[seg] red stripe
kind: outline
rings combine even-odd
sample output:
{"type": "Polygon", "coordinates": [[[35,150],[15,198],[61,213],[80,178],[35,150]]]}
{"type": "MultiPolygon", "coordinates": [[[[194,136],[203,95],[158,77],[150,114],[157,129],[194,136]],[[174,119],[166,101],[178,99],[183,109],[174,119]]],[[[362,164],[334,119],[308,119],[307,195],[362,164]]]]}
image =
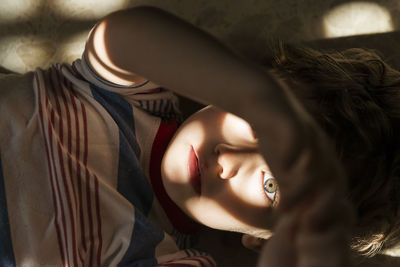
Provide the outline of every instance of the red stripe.
{"type": "MultiPolygon", "coordinates": [[[[78,247],[76,237],[76,231],[75,220],[75,214],[78,210],[78,206],[76,193],[72,168],[72,145],[71,138],[72,140],[71,117],[68,102],[64,91],[63,83],[65,87],[69,87],[65,82],[65,78],[62,85],[61,80],[65,77],[58,71],[56,71],[58,79],[59,90],[60,90],[64,105],[67,119],[67,124],[68,146],[68,153],[67,153],[69,176],[69,180],[71,183],[73,193],[72,194],[74,199],[75,205],[75,209],[73,213],[70,206],[72,231],[73,253],[73,257],[75,266],[78,266],[77,259],[77,255],[78,247]]],[[[70,192],[68,189],[68,201],[71,201],[69,196],[70,192]]],[[[83,263],[82,257],[79,257],[81,263],[83,263]]],[[[62,161],[61,163],[63,167],[64,166],[62,161]]],[[[64,181],[65,186],[66,185],[66,181],[64,181]]],[[[60,149],[59,147],[59,152],[61,152],[60,149]]],[[[70,88],[67,88],[68,91],[70,88]]],[[[79,137],[74,138],[78,139],[79,137]]],[[[61,141],[62,143],[62,138],[61,141]]]]}
{"type": "Polygon", "coordinates": [[[188,258],[184,258],[179,260],[161,264],[156,266],[177,266],[175,267],[182,266],[197,266],[197,265],[186,263],[181,263],[179,262],[186,261],[194,261],[200,263],[201,266],[204,267],[211,266],[216,267],[216,264],[208,258],[210,257],[204,256],[197,256],[199,257],[188,258]],[[204,260],[208,263],[207,264],[202,261],[203,260],[204,260]]]}
{"type": "MultiPolygon", "coordinates": [[[[99,191],[98,187],[99,185],[97,176],[91,174],[87,166],[88,150],[87,120],[85,105],[78,99],[76,100],[80,102],[81,107],[83,124],[84,140],[83,163],[85,171],[86,193],[87,199],[87,206],[89,218],[90,236],[90,251],[89,266],[92,266],[93,261],[94,257],[94,253],[97,253],[96,261],[98,266],[102,265],[101,264],[102,236],[102,229],[100,211],[99,191]],[[95,240],[94,233],[94,225],[92,216],[93,212],[96,212],[97,226],[97,249],[95,252],[94,249],[95,240]],[[95,209],[96,210],[92,211],[91,191],[90,189],[91,177],[93,177],[94,185],[94,194],[95,209]]],[[[69,82],[69,90],[72,92],[71,97],[75,97],[73,86],[69,82]]],[[[62,70],[63,66],[62,65],[61,70],[62,70]]]]}
{"type": "MultiPolygon", "coordinates": [[[[80,228],[78,231],[81,236],[81,242],[86,252],[86,246],[84,236],[85,230],[84,225],[84,221],[82,205],[82,195],[80,175],[79,149],[80,138],[79,133],[79,122],[78,113],[76,105],[75,100],[71,92],[73,89],[72,84],[68,83],[63,74],[59,73],[63,79],[63,87],[61,88],[66,88],[68,95],[69,93],[70,101],[72,104],[72,110],[74,114],[75,128],[75,141],[77,153],[75,160],[73,157],[72,152],[72,148],[71,137],[73,133],[70,123],[68,126],[68,156],[69,166],[71,178],[71,183],[73,184],[74,198],[76,205],[76,209],[77,215],[77,219],[80,223],[80,228]],[[72,162],[74,162],[76,167],[77,172],[72,172],[72,162]],[[78,193],[76,193],[75,187],[78,186],[78,193]],[[73,181],[76,180],[76,184],[74,186],[73,181]],[[79,198],[79,200],[76,199],[79,198]]],[[[77,247],[80,262],[84,266],[84,257],[80,254],[81,250],[77,247]]],[[[68,102],[67,98],[62,89],[62,93],[64,104],[68,102]]],[[[68,119],[70,119],[69,105],[67,104],[66,108],[68,116],[68,119]]],[[[62,71],[62,67],[58,70],[62,71]]]]}
{"type": "Polygon", "coordinates": [[[86,230],[84,218],[83,205],[83,199],[82,201],[83,195],[82,186],[80,159],[80,126],[79,128],[80,122],[79,124],[78,110],[77,105],[75,99],[76,97],[73,90],[69,90],[69,93],[70,99],[72,103],[74,113],[75,123],[76,148],[76,151],[75,156],[77,164],[76,168],[78,190],[79,202],[78,200],[79,206],[79,210],[80,228],[82,232],[81,235],[81,242],[85,253],[87,250],[85,237],[86,235],[85,230],[86,230]]]}
{"type": "Polygon", "coordinates": [[[87,212],[89,216],[89,223],[88,223],[90,234],[90,245],[89,252],[90,250],[89,266],[92,266],[93,261],[95,257],[93,253],[97,253],[96,261],[98,266],[102,265],[101,264],[102,238],[102,228],[100,210],[99,192],[98,185],[98,177],[95,175],[90,173],[87,165],[88,153],[88,144],[87,121],[87,115],[86,109],[82,102],[78,100],[81,105],[82,117],[83,121],[84,143],[83,163],[85,171],[86,190],[87,200],[87,212]],[[97,247],[96,252],[93,247],[95,243],[94,230],[93,213],[96,212],[97,228],[97,240],[98,242],[97,247]],[[95,211],[92,211],[92,204],[90,190],[91,177],[93,177],[95,195],[94,200],[95,211]]]}
{"type": "MultiPolygon", "coordinates": [[[[60,104],[57,90],[58,91],[59,90],[63,98],[66,111],[68,109],[67,105],[65,101],[65,96],[62,89],[59,78],[57,71],[53,68],[52,70],[54,74],[54,78],[58,78],[57,80],[59,86],[58,90],[56,86],[53,82],[53,79],[51,79],[52,84],[52,88],[54,88],[54,92],[57,112],[59,121],[59,140],[57,143],[59,162],[61,169],[61,174],[64,187],[64,191],[66,195],[67,199],[67,203],[68,209],[70,216],[70,220],[72,236],[72,249],[74,267],[78,265],[77,260],[76,249],[77,249],[76,245],[75,220],[74,212],[72,206],[74,205],[71,201],[71,194],[66,174],[63,157],[64,137],[63,114],[61,114],[61,108],[60,104]]],[[[69,112],[67,118],[69,118],[69,112]]],[[[70,179],[70,180],[72,184],[72,179],[70,179]]]]}
{"type": "Polygon", "coordinates": [[[85,169],[86,190],[87,204],[87,212],[89,216],[89,220],[90,242],[90,247],[89,252],[90,250],[89,266],[93,266],[93,250],[94,238],[93,219],[92,214],[90,187],[90,175],[87,167],[88,147],[87,125],[87,120],[85,107],[81,101],[81,107],[83,120],[84,136],[84,155],[83,162],[85,169]]]}
{"type": "Polygon", "coordinates": [[[72,70],[73,70],[75,74],[77,74],[80,79],[83,79],[83,76],[76,67],[75,64],[77,63],[73,62],[72,65],[72,70]]]}
{"type": "MultiPolygon", "coordinates": [[[[76,210],[80,209],[79,208],[78,200],[77,199],[76,184],[74,184],[76,178],[76,173],[74,173],[72,167],[74,162],[78,161],[75,157],[75,160],[72,155],[72,138],[73,134],[71,117],[70,106],[67,99],[69,91],[73,90],[71,85],[67,81],[65,77],[62,73],[58,72],[60,78],[60,85],[62,96],[64,103],[67,115],[68,129],[68,165],[70,173],[71,180],[76,210]],[[64,87],[67,92],[64,94],[64,87]],[[61,82],[62,78],[62,84],[61,82]]],[[[72,109],[75,119],[75,123],[77,120],[77,114],[76,105],[74,106],[73,100],[70,94],[70,101],[73,107],[72,109]]],[[[79,135],[75,135],[75,140],[79,139],[79,135]]],[[[79,123],[76,125],[74,125],[79,127],[79,123]]],[[[79,134],[79,131],[75,132],[79,134]]]]}
{"type": "Polygon", "coordinates": [[[160,266],[165,266],[180,267],[189,267],[198,266],[196,265],[185,263],[166,263],[168,264],[164,264],[160,266]]]}
{"type": "Polygon", "coordinates": [[[180,267],[188,267],[199,266],[196,264],[184,263],[172,262],[170,263],[166,263],[160,266],[165,266],[180,267]]]}
{"type": "Polygon", "coordinates": [[[51,127],[55,125],[54,124],[55,116],[53,108],[48,106],[49,104],[49,100],[47,94],[46,95],[46,110],[50,108],[50,122],[48,118],[47,120],[48,126],[48,132],[49,136],[48,136],[50,143],[50,153],[52,165],[54,173],[54,177],[56,188],[56,192],[58,197],[58,201],[61,209],[61,218],[63,229],[65,246],[66,248],[66,257],[67,263],[69,259],[68,244],[67,234],[66,223],[64,208],[64,205],[62,200],[60,186],[58,180],[59,180],[55,164],[55,160],[54,155],[55,151],[53,149],[53,138],[51,138],[50,133],[54,132],[54,129],[51,127]]]}
{"type": "MultiPolygon", "coordinates": [[[[85,231],[84,215],[82,205],[83,207],[82,200],[83,196],[82,194],[81,175],[80,170],[81,172],[80,156],[80,136],[79,132],[80,132],[78,112],[76,102],[76,98],[72,84],[65,79],[63,81],[64,85],[68,88],[67,92],[68,92],[70,100],[72,104],[72,109],[74,114],[75,128],[75,149],[76,150],[75,159],[70,152],[69,156],[74,162],[76,167],[75,178],[77,182],[78,192],[78,196],[77,209],[79,212],[78,219],[79,217],[80,227],[81,243],[85,252],[86,252],[85,231]]],[[[78,252],[81,263],[84,265],[84,258],[81,254],[81,250],[79,248],[78,252]]]]}
{"type": "MultiPolygon", "coordinates": [[[[79,102],[80,102],[83,126],[84,140],[83,163],[85,171],[86,194],[87,200],[87,211],[89,220],[90,242],[90,251],[89,266],[92,266],[94,255],[94,253],[98,253],[96,259],[98,267],[101,265],[102,237],[102,228],[100,211],[99,190],[99,182],[97,176],[91,174],[87,166],[88,150],[88,143],[87,122],[86,109],[82,102],[76,97],[72,84],[69,81],[69,89],[71,101],[73,105],[75,117],[77,123],[77,107],[75,102],[75,98],[79,102]],[[97,222],[97,249],[95,252],[93,248],[95,242],[93,216],[94,211],[96,213],[95,215],[97,222]],[[90,189],[91,177],[93,177],[94,185],[94,200],[95,208],[92,212],[91,190],[90,189]]],[[[80,192],[80,201],[82,198],[82,188],[77,188],[80,192]]],[[[63,65],[60,69],[61,73],[64,66],[63,65]]],[[[77,133],[78,138],[76,139],[79,140],[80,139],[77,133]]],[[[79,159],[77,163],[80,163],[79,159]]],[[[64,83],[66,82],[64,79],[64,83]]],[[[81,223],[82,226],[82,220],[81,223]]]]}
{"type": "MultiPolygon", "coordinates": [[[[69,82],[68,84],[70,95],[73,105],[75,116],[77,113],[77,102],[79,102],[81,109],[82,120],[83,126],[84,144],[83,157],[83,168],[85,172],[85,181],[83,181],[86,185],[87,210],[89,221],[87,225],[89,228],[90,235],[89,254],[89,266],[92,266],[93,258],[93,246],[94,242],[93,223],[91,201],[90,178],[91,176],[88,168],[87,167],[88,147],[87,126],[86,112],[85,107],[81,101],[76,96],[72,84],[69,82]]],[[[83,203],[82,200],[83,195],[81,182],[82,180],[80,174],[80,165],[81,161],[79,160],[80,156],[80,142],[78,141],[77,144],[78,173],[79,175],[78,183],[79,187],[78,187],[80,202],[83,203]]],[[[85,227],[83,211],[82,204],[81,203],[80,210],[81,226],[85,227]]],[[[86,253],[87,250],[85,236],[86,235],[82,234],[82,242],[86,253]]],[[[101,249],[102,245],[102,241],[100,237],[99,242],[99,248],[101,249]]],[[[76,124],[79,128],[79,121],[76,115],[76,124]]],[[[98,255],[97,260],[101,262],[101,255],[98,255]]],[[[77,131],[77,139],[80,140],[79,131],[77,131]]],[[[101,231],[101,227],[97,230],[101,231]]],[[[95,205],[99,208],[100,209],[99,205],[95,205]]],[[[62,72],[62,66],[61,69],[62,72]]]]}
{"type": "Polygon", "coordinates": [[[216,267],[217,266],[215,262],[210,259],[210,257],[205,256],[201,257],[206,260],[210,266],[216,267]]]}
{"type": "Polygon", "coordinates": [[[87,122],[86,109],[81,101],[81,106],[83,119],[84,133],[84,157],[83,161],[85,169],[86,179],[86,184],[87,196],[90,197],[90,178],[93,177],[94,187],[95,197],[94,195],[95,209],[95,214],[97,221],[97,239],[98,243],[96,252],[93,251],[93,247],[95,242],[94,233],[94,227],[92,213],[92,207],[90,198],[88,198],[88,208],[90,231],[90,239],[91,243],[90,248],[90,260],[89,265],[92,266],[93,256],[94,258],[94,253],[98,253],[97,254],[96,260],[99,267],[101,264],[102,238],[102,225],[100,212],[99,189],[98,177],[95,174],[91,175],[87,166],[88,150],[88,145],[87,122]]]}
{"type": "Polygon", "coordinates": [[[200,263],[201,267],[207,267],[204,263],[204,262],[197,258],[192,258],[188,259],[199,263],[200,263]]]}
{"type": "Polygon", "coordinates": [[[35,78],[37,87],[38,97],[38,105],[40,117],[40,122],[45,144],[48,165],[49,177],[51,187],[52,191],[52,196],[53,204],[55,212],[55,220],[54,220],[59,248],[62,262],[63,266],[67,266],[66,264],[63,245],[61,239],[61,234],[60,227],[58,221],[59,214],[58,213],[58,208],[55,194],[55,189],[53,181],[54,178],[51,170],[50,155],[48,140],[46,137],[45,129],[44,124],[44,116],[42,108],[41,95],[41,88],[38,75],[39,74],[35,73],[35,78]]]}
{"type": "MultiPolygon", "coordinates": [[[[75,205],[76,210],[78,210],[77,196],[76,189],[76,185],[74,184],[74,180],[75,180],[73,176],[72,165],[73,158],[72,157],[72,130],[71,125],[72,127],[71,117],[70,106],[67,99],[65,92],[64,94],[64,89],[65,87],[67,91],[72,89],[68,86],[68,85],[64,76],[59,72],[57,72],[58,76],[59,84],[59,88],[61,89],[61,93],[65,109],[67,116],[67,125],[68,143],[67,147],[68,151],[67,155],[68,157],[68,168],[72,186],[75,205]]],[[[76,135],[75,140],[77,137],[76,135]]]]}
{"type": "MultiPolygon", "coordinates": [[[[200,258],[193,258],[193,260],[199,262],[200,263],[202,267],[206,267],[210,265],[204,263],[200,258]]],[[[201,257],[202,259],[204,258],[202,257],[201,257]]]]}
{"type": "MultiPolygon", "coordinates": [[[[54,135],[55,116],[54,109],[49,104],[50,101],[46,89],[45,92],[45,104],[46,110],[50,111],[50,121],[47,116],[48,131],[48,135],[47,137],[50,143],[50,156],[53,170],[54,174],[54,179],[56,187],[56,193],[61,210],[61,218],[63,231],[64,235],[64,239],[66,251],[66,260],[68,264],[69,259],[68,242],[66,224],[65,214],[64,209],[64,205],[62,199],[58,176],[56,166],[54,154],[55,152],[53,148],[53,144],[54,138],[52,138],[54,135]]],[[[44,76],[43,79],[48,79],[48,77],[44,76]]],[[[48,80],[46,84],[51,84],[48,80]]],[[[51,86],[50,89],[54,89],[51,86]]]]}
{"type": "Polygon", "coordinates": [[[99,191],[98,188],[98,178],[95,174],[94,177],[95,185],[96,209],[98,225],[98,242],[97,261],[97,265],[99,266],[101,265],[101,261],[102,243],[102,227],[100,211],[99,191]]]}
{"type": "Polygon", "coordinates": [[[151,184],[154,192],[172,225],[175,229],[184,234],[194,234],[200,226],[196,223],[185,214],[168,195],[164,187],[161,177],[161,165],[162,159],[170,140],[178,127],[178,123],[175,119],[168,122],[161,121],[155,138],[152,146],[149,170],[151,184]]]}

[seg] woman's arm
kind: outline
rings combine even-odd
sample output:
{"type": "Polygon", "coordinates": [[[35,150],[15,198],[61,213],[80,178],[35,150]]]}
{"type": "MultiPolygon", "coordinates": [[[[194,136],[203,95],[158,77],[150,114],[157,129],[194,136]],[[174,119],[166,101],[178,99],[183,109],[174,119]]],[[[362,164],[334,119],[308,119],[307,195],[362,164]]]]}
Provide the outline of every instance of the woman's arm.
{"type": "Polygon", "coordinates": [[[265,91],[264,87],[278,87],[273,79],[260,70],[250,66],[241,60],[213,38],[189,24],[163,11],[148,7],[140,7],[116,12],[106,17],[94,28],[88,40],[86,50],[90,64],[102,75],[116,82],[136,80],[138,74],[166,87],[207,104],[211,103],[231,111],[237,110],[243,103],[242,99],[244,94],[259,94],[265,91]],[[103,68],[98,66],[108,66],[103,68]]]}
{"type": "Polygon", "coordinates": [[[245,61],[234,54],[212,37],[189,24],[163,11],[149,7],[140,7],[116,12],[103,19],[92,31],[87,42],[85,54],[92,68],[102,76],[113,82],[127,84],[144,81],[141,77],[145,77],[162,86],[202,103],[212,104],[238,115],[250,122],[257,133],[265,139],[275,140],[273,146],[265,149],[266,157],[270,164],[274,166],[274,159],[282,160],[281,153],[287,153],[289,147],[293,148],[300,143],[293,140],[300,134],[299,129],[295,129],[299,124],[298,114],[302,113],[294,107],[289,92],[275,79],[260,68],[245,61]]]}

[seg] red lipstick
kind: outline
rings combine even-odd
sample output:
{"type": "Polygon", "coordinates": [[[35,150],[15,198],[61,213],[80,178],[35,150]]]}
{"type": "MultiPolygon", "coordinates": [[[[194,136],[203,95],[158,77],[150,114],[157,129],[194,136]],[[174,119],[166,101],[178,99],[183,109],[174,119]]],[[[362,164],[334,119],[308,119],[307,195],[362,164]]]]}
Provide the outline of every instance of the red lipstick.
{"type": "Polygon", "coordinates": [[[196,153],[192,145],[191,148],[188,161],[188,165],[190,178],[190,182],[196,193],[201,194],[201,182],[199,169],[198,164],[198,159],[196,153]]]}

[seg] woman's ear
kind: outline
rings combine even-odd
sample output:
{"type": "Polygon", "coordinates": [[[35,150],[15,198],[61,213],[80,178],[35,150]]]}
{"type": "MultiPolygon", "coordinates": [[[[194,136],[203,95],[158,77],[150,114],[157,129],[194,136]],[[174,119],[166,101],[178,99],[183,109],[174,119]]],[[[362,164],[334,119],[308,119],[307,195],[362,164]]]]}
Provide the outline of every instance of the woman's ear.
{"type": "Polygon", "coordinates": [[[243,234],[241,240],[243,246],[247,248],[256,252],[260,253],[262,248],[264,244],[267,240],[262,238],[260,238],[247,234],[243,234]]]}

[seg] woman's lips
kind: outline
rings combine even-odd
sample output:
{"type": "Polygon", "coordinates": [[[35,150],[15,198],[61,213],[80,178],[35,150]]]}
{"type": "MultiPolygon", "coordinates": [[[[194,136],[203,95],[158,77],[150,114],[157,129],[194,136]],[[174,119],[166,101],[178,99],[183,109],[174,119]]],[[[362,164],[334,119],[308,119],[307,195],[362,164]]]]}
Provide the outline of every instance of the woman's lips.
{"type": "Polygon", "coordinates": [[[196,153],[192,145],[191,148],[188,161],[188,165],[190,178],[190,182],[196,193],[201,194],[201,183],[200,174],[198,166],[198,159],[196,155],[196,153]]]}

